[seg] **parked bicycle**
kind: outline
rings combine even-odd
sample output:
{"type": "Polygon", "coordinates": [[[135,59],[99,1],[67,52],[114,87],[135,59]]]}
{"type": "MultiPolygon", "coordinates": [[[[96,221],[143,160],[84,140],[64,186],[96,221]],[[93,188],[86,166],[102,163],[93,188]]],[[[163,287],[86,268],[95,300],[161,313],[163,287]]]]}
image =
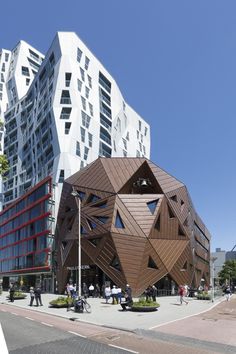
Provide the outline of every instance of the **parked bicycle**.
{"type": "Polygon", "coordinates": [[[70,307],[74,307],[74,311],[77,312],[83,313],[85,310],[87,313],[91,313],[91,305],[88,303],[86,298],[84,297],[78,297],[77,294],[74,294],[72,298],[72,302],[70,306],[70,307]]]}

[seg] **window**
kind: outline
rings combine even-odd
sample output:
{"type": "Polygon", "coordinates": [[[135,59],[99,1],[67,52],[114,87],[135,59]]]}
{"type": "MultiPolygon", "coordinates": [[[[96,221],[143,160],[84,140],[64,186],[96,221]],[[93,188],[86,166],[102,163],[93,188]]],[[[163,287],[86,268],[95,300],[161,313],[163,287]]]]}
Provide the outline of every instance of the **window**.
{"type": "Polygon", "coordinates": [[[115,227],[118,228],[125,228],[124,224],[122,220],[118,211],[117,211],[115,223],[115,227]]]}
{"type": "Polygon", "coordinates": [[[106,224],[109,218],[108,216],[94,216],[94,218],[98,219],[102,224],[106,224]]]}
{"type": "Polygon", "coordinates": [[[77,140],[76,145],[76,154],[77,156],[81,156],[80,145],[80,144],[77,140]]]}
{"type": "Polygon", "coordinates": [[[82,119],[82,124],[85,128],[89,128],[91,117],[87,115],[84,111],[81,111],[82,119]]]}
{"type": "Polygon", "coordinates": [[[111,91],[111,84],[109,80],[100,72],[99,73],[99,83],[106,91],[110,93],[111,91]]]}
{"type": "Polygon", "coordinates": [[[104,90],[100,88],[100,99],[107,103],[109,106],[111,105],[111,101],[110,97],[104,90]]]}
{"type": "Polygon", "coordinates": [[[65,134],[68,135],[70,130],[71,124],[71,122],[65,122],[65,134]]]}
{"type": "Polygon", "coordinates": [[[100,123],[106,128],[110,131],[111,130],[112,122],[102,114],[100,114],[100,123]]]}
{"type": "Polygon", "coordinates": [[[85,58],[85,69],[88,70],[90,60],[86,55],[85,58]]]}
{"type": "Polygon", "coordinates": [[[5,53],[5,61],[7,62],[9,58],[9,54],[7,53],[5,53]]]}
{"type": "Polygon", "coordinates": [[[126,136],[126,140],[130,141],[129,140],[129,132],[127,132],[126,136]]]}
{"type": "Polygon", "coordinates": [[[124,147],[127,151],[127,142],[123,137],[122,141],[123,140],[124,147]]]}
{"type": "Polygon", "coordinates": [[[5,72],[5,63],[3,63],[2,66],[2,71],[5,72]]]}
{"type": "Polygon", "coordinates": [[[89,87],[92,88],[92,78],[88,75],[87,75],[89,87]]]}
{"type": "Polygon", "coordinates": [[[152,258],[152,257],[149,256],[148,264],[148,268],[158,269],[157,265],[156,264],[152,258]]]}
{"type": "Polygon", "coordinates": [[[63,183],[64,181],[64,170],[60,170],[60,173],[58,183],[63,183]]]}
{"type": "Polygon", "coordinates": [[[63,104],[71,104],[70,93],[70,92],[66,90],[62,90],[61,100],[60,103],[63,104]]]}
{"type": "Polygon", "coordinates": [[[137,129],[137,139],[139,139],[139,131],[137,129]]]}
{"type": "Polygon", "coordinates": [[[146,126],[145,129],[144,135],[146,136],[148,131],[148,128],[146,126]]]}
{"type": "Polygon", "coordinates": [[[85,74],[83,69],[81,67],[80,69],[81,77],[82,81],[85,81],[85,74]]]}
{"type": "Polygon", "coordinates": [[[89,149],[90,148],[86,147],[84,149],[84,160],[87,160],[89,151],[89,149]]]}
{"type": "Polygon", "coordinates": [[[80,63],[82,55],[82,50],[81,52],[80,48],[77,48],[77,61],[80,63]]]}
{"type": "Polygon", "coordinates": [[[26,76],[30,76],[29,72],[29,68],[24,66],[22,66],[22,75],[26,76]]]}
{"type": "Polygon", "coordinates": [[[142,153],[142,145],[139,141],[139,148],[142,153]]]}
{"type": "Polygon", "coordinates": [[[100,138],[105,142],[110,145],[111,145],[111,137],[109,133],[101,126],[100,127],[100,138]]]}
{"type": "Polygon", "coordinates": [[[92,147],[93,139],[93,135],[90,133],[88,133],[88,141],[89,147],[92,147]]]}
{"type": "Polygon", "coordinates": [[[157,204],[159,200],[159,199],[153,201],[147,202],[147,205],[151,213],[154,214],[154,213],[156,209],[157,204]]]}
{"type": "Polygon", "coordinates": [[[71,76],[73,74],[69,73],[65,73],[65,86],[68,87],[70,86],[71,76]]]}
{"type": "Polygon", "coordinates": [[[63,107],[61,112],[60,119],[69,119],[70,117],[71,112],[72,108],[70,107],[63,107]]]}
{"type": "Polygon", "coordinates": [[[92,194],[90,194],[89,199],[88,197],[87,203],[89,203],[97,201],[101,199],[99,196],[92,194]]]}
{"type": "Polygon", "coordinates": [[[111,114],[111,109],[102,102],[101,101],[100,108],[101,112],[104,114],[106,114],[111,120],[112,115],[111,114]]]}
{"type": "Polygon", "coordinates": [[[125,150],[123,150],[123,156],[126,157],[127,157],[127,151],[125,150]]]}
{"type": "Polygon", "coordinates": [[[137,149],[136,152],[136,157],[140,157],[140,153],[137,149]]]}
{"type": "Polygon", "coordinates": [[[139,121],[139,131],[141,131],[141,127],[142,125],[140,119],[139,121]]]}
{"type": "Polygon", "coordinates": [[[78,78],[77,83],[78,91],[81,92],[82,88],[82,80],[81,82],[78,78]]]}
{"type": "Polygon", "coordinates": [[[81,137],[81,141],[84,142],[85,142],[85,129],[81,127],[80,126],[81,137]]]}
{"type": "Polygon", "coordinates": [[[89,105],[90,114],[93,118],[93,106],[90,102],[89,105]]]}
{"type": "Polygon", "coordinates": [[[86,110],[86,102],[85,98],[81,96],[81,100],[83,109],[86,110]]]}
{"type": "Polygon", "coordinates": [[[88,98],[89,98],[90,89],[87,87],[85,87],[85,97],[88,98]]]}
{"type": "Polygon", "coordinates": [[[110,264],[110,266],[119,271],[121,271],[121,268],[118,257],[116,256],[114,256],[110,264]]]}
{"type": "Polygon", "coordinates": [[[28,78],[26,78],[26,86],[29,86],[30,82],[30,79],[28,78]]]}
{"type": "Polygon", "coordinates": [[[146,154],[146,149],[144,145],[143,146],[143,152],[145,156],[146,154]]]}
{"type": "Polygon", "coordinates": [[[1,73],[1,82],[3,82],[4,84],[5,81],[3,73],[1,73]]]}

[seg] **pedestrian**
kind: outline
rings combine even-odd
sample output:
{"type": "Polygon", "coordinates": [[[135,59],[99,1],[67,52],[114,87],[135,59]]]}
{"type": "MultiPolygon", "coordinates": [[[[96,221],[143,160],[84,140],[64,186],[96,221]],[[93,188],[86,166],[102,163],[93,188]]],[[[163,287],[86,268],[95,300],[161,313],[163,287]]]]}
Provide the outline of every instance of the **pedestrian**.
{"type": "Polygon", "coordinates": [[[43,306],[41,296],[41,288],[39,286],[35,289],[34,293],[36,302],[36,306],[43,306]]]}
{"type": "Polygon", "coordinates": [[[94,297],[95,295],[96,299],[98,296],[100,299],[100,287],[98,283],[95,285],[94,297]]]}
{"type": "Polygon", "coordinates": [[[184,299],[185,292],[185,288],[182,284],[181,286],[180,284],[179,289],[180,302],[181,306],[184,301],[187,306],[188,302],[184,299]]]}
{"type": "Polygon", "coordinates": [[[30,287],[30,305],[28,306],[32,306],[34,301],[35,296],[34,289],[33,287],[30,287]]]}
{"type": "Polygon", "coordinates": [[[10,302],[14,302],[14,297],[15,291],[14,284],[11,283],[10,285],[9,292],[9,296],[10,302]]]}
{"type": "Polygon", "coordinates": [[[150,300],[151,297],[152,299],[153,291],[152,287],[150,284],[146,290],[145,289],[146,301],[150,300]]]}
{"type": "Polygon", "coordinates": [[[154,284],[152,287],[152,299],[155,303],[156,302],[157,290],[156,286],[154,284]]]}
{"type": "Polygon", "coordinates": [[[94,297],[94,287],[92,283],[91,283],[89,287],[89,296],[94,297]]]}
{"type": "Polygon", "coordinates": [[[68,292],[71,298],[72,298],[74,294],[76,291],[76,290],[72,283],[69,284],[67,290],[68,288],[68,292]]]}
{"type": "Polygon", "coordinates": [[[109,285],[106,285],[104,291],[106,302],[107,303],[108,303],[111,295],[111,289],[109,285]]]}
{"type": "Polygon", "coordinates": [[[128,283],[126,286],[125,293],[125,301],[120,304],[124,312],[125,311],[127,310],[127,307],[129,307],[133,304],[132,295],[132,290],[128,283]]]}
{"type": "Polygon", "coordinates": [[[226,298],[227,301],[230,301],[231,293],[230,287],[228,285],[225,290],[226,298]]]}
{"type": "Polygon", "coordinates": [[[117,294],[118,294],[116,285],[113,285],[112,290],[111,288],[112,303],[113,305],[118,303],[118,298],[117,294]]]}
{"type": "Polygon", "coordinates": [[[122,290],[119,286],[117,289],[117,299],[118,303],[121,303],[122,299],[122,290]]]}
{"type": "Polygon", "coordinates": [[[84,282],[82,286],[82,292],[84,297],[87,298],[88,294],[88,288],[85,282],[84,282]]]}

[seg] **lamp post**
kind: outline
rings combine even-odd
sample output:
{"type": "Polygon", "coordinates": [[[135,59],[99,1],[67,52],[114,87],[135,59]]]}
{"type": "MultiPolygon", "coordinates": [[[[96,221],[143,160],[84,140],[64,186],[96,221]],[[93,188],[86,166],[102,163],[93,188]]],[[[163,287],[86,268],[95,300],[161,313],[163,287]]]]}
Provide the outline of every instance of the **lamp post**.
{"type": "Polygon", "coordinates": [[[75,190],[73,188],[73,192],[72,190],[71,194],[75,198],[78,210],[78,296],[81,296],[81,201],[79,193],[75,190]]]}
{"type": "Polygon", "coordinates": [[[214,302],[214,263],[217,259],[217,257],[213,257],[211,258],[212,266],[212,302],[214,302]]]}

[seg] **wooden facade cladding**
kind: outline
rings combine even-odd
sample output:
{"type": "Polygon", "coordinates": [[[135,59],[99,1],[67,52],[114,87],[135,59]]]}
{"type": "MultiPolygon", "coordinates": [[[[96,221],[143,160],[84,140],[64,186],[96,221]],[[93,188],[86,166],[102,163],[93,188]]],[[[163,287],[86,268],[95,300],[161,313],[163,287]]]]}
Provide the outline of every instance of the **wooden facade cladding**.
{"type": "Polygon", "coordinates": [[[58,253],[58,282],[60,291],[64,288],[66,280],[66,269],[73,261],[76,267],[78,231],[78,209],[75,198],[71,194],[72,190],[76,190],[81,196],[81,235],[82,261],[89,262],[100,268],[113,283],[124,288],[127,282],[131,285],[134,295],[139,295],[151,284],[157,284],[166,276],[177,286],[183,283],[196,287],[203,277],[209,285],[209,249],[210,235],[194,208],[185,185],[145,158],[99,158],[94,162],[67,179],[64,183],[58,215],[56,238],[58,253]]]}

